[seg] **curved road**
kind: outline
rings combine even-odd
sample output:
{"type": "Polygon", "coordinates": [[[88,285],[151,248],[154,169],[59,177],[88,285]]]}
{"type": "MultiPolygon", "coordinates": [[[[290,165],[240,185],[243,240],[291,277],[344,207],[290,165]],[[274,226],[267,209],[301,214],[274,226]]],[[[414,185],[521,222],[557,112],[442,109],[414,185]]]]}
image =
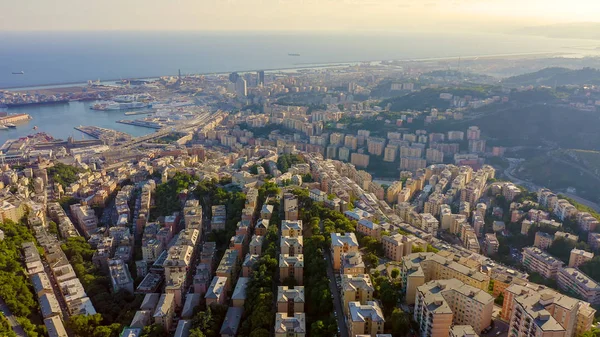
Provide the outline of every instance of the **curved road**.
{"type": "MultiPolygon", "coordinates": [[[[514,172],[519,165],[523,160],[519,159],[511,158],[507,158],[509,161],[509,167],[504,170],[504,175],[512,182],[525,187],[529,190],[533,192],[537,192],[541,187],[541,186],[536,185],[530,181],[520,179],[516,177],[514,172]]],[[[600,205],[591,201],[570,193],[560,192],[560,193],[574,200],[599,212],[600,212],[600,205]]]]}
{"type": "Polygon", "coordinates": [[[11,327],[16,334],[20,337],[27,337],[26,333],[17,321],[15,316],[12,313],[2,298],[0,298],[0,311],[8,320],[11,327]]]}

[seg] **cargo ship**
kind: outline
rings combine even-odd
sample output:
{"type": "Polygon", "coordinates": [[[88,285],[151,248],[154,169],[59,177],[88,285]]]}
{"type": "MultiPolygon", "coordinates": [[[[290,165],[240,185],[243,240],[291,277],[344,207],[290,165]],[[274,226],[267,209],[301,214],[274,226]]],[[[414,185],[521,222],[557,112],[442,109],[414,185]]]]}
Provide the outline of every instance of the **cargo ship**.
{"type": "Polygon", "coordinates": [[[289,56],[299,57],[301,55],[297,53],[288,53],[288,57],[289,56]]]}

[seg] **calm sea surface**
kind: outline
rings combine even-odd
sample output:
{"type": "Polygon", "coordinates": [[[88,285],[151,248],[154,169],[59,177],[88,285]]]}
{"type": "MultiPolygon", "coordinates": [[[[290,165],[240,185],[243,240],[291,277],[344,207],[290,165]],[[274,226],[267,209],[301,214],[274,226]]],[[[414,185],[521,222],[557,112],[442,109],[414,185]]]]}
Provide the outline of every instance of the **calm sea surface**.
{"type": "Polygon", "coordinates": [[[67,104],[35,106],[12,108],[6,110],[10,113],[28,113],[33,118],[28,122],[22,123],[18,123],[16,129],[0,130],[0,145],[10,139],[14,139],[29,135],[38,132],[44,132],[56,138],[67,139],[70,135],[77,139],[92,139],[92,138],[73,128],[80,125],[90,125],[114,129],[125,132],[134,136],[140,136],[156,131],[153,129],[116,123],[115,120],[144,118],[147,115],[139,115],[125,116],[123,111],[99,111],[88,109],[93,102],[71,102],[67,104]],[[38,127],[38,130],[33,130],[34,125],[38,127]]]}
{"type": "Polygon", "coordinates": [[[499,34],[372,34],[354,35],[332,34],[251,34],[184,32],[141,32],[33,33],[19,33],[1,32],[0,37],[0,88],[55,84],[138,77],[150,77],[174,74],[180,69],[184,73],[205,73],[293,67],[305,64],[340,62],[448,57],[540,52],[566,52],[570,47],[596,45],[600,43],[588,40],[571,40],[499,34]],[[287,53],[298,53],[301,57],[290,57],[287,53]],[[25,75],[11,75],[22,70],[25,75]]]}
{"type": "MultiPolygon", "coordinates": [[[[547,52],[565,52],[574,47],[598,45],[595,41],[554,39],[508,35],[472,34],[366,34],[358,35],[328,34],[251,34],[184,32],[151,32],[23,33],[1,32],[0,37],[0,88],[30,87],[51,84],[79,83],[91,80],[102,80],[173,75],[180,69],[184,73],[205,73],[298,67],[309,64],[400,59],[437,58],[482,55],[547,52]],[[300,57],[290,57],[287,53],[298,53],[300,57]],[[24,71],[25,75],[11,75],[19,71],[24,71]]],[[[0,143],[33,133],[32,126],[38,126],[38,131],[46,132],[57,138],[65,138],[72,135],[79,140],[83,135],[72,127],[80,125],[93,125],[116,129],[137,136],[153,132],[153,129],[117,124],[115,120],[140,118],[144,115],[126,116],[120,111],[103,112],[90,110],[89,103],[75,102],[69,104],[7,109],[11,113],[29,113],[34,119],[28,123],[19,125],[16,130],[0,130],[0,143]]]]}

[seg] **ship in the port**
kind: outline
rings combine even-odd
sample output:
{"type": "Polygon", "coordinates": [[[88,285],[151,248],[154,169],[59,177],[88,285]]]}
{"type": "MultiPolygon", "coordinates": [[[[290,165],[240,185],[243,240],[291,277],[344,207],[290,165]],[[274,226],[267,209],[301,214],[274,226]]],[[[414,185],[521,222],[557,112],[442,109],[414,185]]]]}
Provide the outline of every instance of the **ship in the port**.
{"type": "Polygon", "coordinates": [[[110,101],[106,102],[100,102],[92,105],[89,109],[103,111],[120,110],[139,109],[151,107],[151,104],[144,102],[121,102],[110,101]]]}
{"type": "Polygon", "coordinates": [[[12,72],[13,75],[24,75],[25,74],[24,71],[21,71],[17,72],[12,72]]]}
{"type": "Polygon", "coordinates": [[[134,95],[122,95],[114,96],[111,101],[100,102],[89,107],[94,110],[106,111],[107,110],[120,110],[141,109],[151,107],[154,99],[151,95],[147,94],[138,94],[134,95]]]}

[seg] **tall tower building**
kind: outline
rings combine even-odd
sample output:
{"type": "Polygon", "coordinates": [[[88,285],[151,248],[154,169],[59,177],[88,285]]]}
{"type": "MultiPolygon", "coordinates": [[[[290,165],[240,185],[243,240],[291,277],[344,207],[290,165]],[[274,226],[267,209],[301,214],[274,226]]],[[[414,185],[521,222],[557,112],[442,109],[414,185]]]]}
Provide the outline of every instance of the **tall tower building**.
{"type": "Polygon", "coordinates": [[[235,90],[238,97],[246,97],[247,95],[247,83],[245,79],[241,77],[238,77],[237,81],[235,83],[235,90]]]}
{"type": "Polygon", "coordinates": [[[236,72],[234,72],[229,75],[229,80],[233,83],[237,83],[237,82],[240,77],[240,75],[236,72]]]}
{"type": "Polygon", "coordinates": [[[261,70],[257,72],[257,85],[260,86],[264,86],[265,82],[265,72],[262,70],[261,70]]]}

